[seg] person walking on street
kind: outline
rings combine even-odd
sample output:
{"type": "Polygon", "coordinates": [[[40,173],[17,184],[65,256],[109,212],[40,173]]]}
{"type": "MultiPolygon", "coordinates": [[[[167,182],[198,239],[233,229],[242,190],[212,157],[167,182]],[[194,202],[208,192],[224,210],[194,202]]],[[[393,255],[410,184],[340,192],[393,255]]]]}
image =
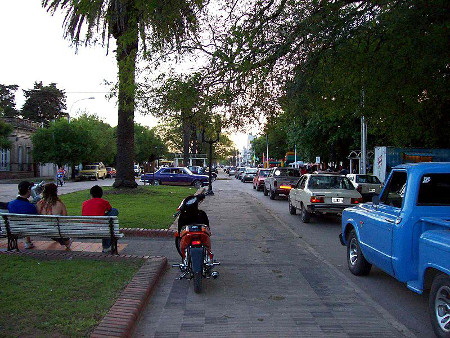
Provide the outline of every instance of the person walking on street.
{"type": "MultiPolygon", "coordinates": [[[[106,200],[102,198],[103,194],[103,191],[101,187],[95,184],[90,190],[91,199],[83,202],[82,207],[82,216],[118,216],[118,210],[111,207],[110,203],[106,200]]],[[[102,251],[107,253],[110,249],[111,245],[111,239],[102,239],[102,251]]]]}
{"type": "MultiPolygon", "coordinates": [[[[23,181],[18,184],[18,190],[19,194],[16,199],[8,203],[7,208],[9,213],[22,214],[36,214],[38,213],[35,205],[31,203],[28,199],[31,195],[31,189],[34,183],[27,181],[23,181]]],[[[34,245],[31,240],[30,236],[26,236],[25,249],[30,249],[34,247],[34,245]]]]}
{"type": "Polygon", "coordinates": [[[64,167],[60,167],[57,172],[57,185],[59,185],[63,186],[64,182],[65,171],[64,167]]]}
{"type": "MultiPolygon", "coordinates": [[[[38,202],[36,207],[39,214],[48,215],[56,215],[67,216],[67,210],[64,204],[59,198],[57,194],[57,186],[53,183],[49,183],[44,186],[43,195],[43,199],[38,202]]],[[[70,249],[72,242],[71,238],[51,238],[55,241],[61,244],[66,246],[66,249],[70,249]]]]}

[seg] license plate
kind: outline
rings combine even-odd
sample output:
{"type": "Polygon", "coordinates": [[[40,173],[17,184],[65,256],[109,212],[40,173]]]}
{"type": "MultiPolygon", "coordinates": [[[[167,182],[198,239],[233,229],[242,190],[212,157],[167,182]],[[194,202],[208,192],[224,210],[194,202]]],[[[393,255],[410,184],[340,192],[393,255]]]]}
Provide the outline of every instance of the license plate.
{"type": "Polygon", "coordinates": [[[370,193],[375,192],[375,189],[369,189],[369,191],[370,193]]]}
{"type": "Polygon", "coordinates": [[[332,198],[332,203],[343,203],[343,198],[332,198]]]}

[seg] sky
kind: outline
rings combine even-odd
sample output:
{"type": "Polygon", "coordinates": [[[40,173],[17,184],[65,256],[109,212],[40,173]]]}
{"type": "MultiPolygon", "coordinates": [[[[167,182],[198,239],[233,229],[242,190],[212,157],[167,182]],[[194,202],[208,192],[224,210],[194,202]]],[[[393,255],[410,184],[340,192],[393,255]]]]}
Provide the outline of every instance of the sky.
{"type": "MultiPolygon", "coordinates": [[[[72,118],[85,111],[97,115],[106,122],[113,126],[117,125],[117,103],[115,99],[108,100],[106,96],[110,88],[104,81],[115,83],[116,79],[117,69],[116,61],[111,46],[109,56],[102,46],[79,47],[78,52],[71,46],[69,41],[63,38],[63,15],[61,11],[53,16],[42,8],[40,0],[14,0],[12,1],[2,1],[0,13],[0,83],[7,85],[18,85],[20,89],[16,93],[16,108],[20,110],[25,100],[22,90],[32,89],[36,81],[42,81],[44,85],[55,83],[58,89],[65,90],[67,98],[66,104],[68,112],[72,118]]],[[[157,118],[147,115],[136,114],[135,119],[137,123],[151,127],[156,126],[157,118]]],[[[247,144],[247,134],[237,133],[230,136],[240,150],[247,144]]]]}

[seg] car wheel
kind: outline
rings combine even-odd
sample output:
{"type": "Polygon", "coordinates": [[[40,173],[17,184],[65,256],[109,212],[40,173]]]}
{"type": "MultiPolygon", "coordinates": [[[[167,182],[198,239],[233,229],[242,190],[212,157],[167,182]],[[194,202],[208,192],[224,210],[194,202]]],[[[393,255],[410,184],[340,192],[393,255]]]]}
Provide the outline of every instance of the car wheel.
{"type": "Polygon", "coordinates": [[[360,245],[354,228],[350,233],[347,243],[347,256],[348,266],[351,273],[355,275],[360,276],[369,274],[372,265],[366,260],[360,248],[360,245]]]}
{"type": "Polygon", "coordinates": [[[264,186],[263,190],[264,196],[268,196],[268,191],[266,187],[264,186]]]}
{"type": "Polygon", "coordinates": [[[288,199],[289,207],[289,212],[291,215],[295,215],[296,213],[296,209],[292,204],[290,198],[288,199]]]}
{"type": "Polygon", "coordinates": [[[431,289],[429,297],[429,311],[431,319],[432,326],[435,333],[437,337],[450,337],[450,276],[443,274],[439,274],[434,278],[431,289]]]}
{"type": "Polygon", "coordinates": [[[197,180],[193,182],[192,185],[197,189],[201,188],[202,184],[200,181],[197,180]]]}
{"type": "Polygon", "coordinates": [[[311,213],[307,211],[304,205],[302,203],[301,208],[301,221],[304,223],[310,223],[311,213]]]}
{"type": "Polygon", "coordinates": [[[272,189],[270,189],[269,194],[269,198],[272,200],[274,200],[276,196],[275,190],[274,192],[272,189]]]}

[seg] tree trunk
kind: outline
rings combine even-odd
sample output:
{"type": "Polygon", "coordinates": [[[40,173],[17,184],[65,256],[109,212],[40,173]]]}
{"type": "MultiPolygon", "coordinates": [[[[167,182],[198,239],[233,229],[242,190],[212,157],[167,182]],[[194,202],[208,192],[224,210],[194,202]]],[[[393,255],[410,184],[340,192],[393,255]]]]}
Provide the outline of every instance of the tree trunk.
{"type": "Polygon", "coordinates": [[[134,116],[135,82],[135,70],[136,56],[138,48],[138,34],[137,27],[129,29],[117,39],[117,48],[116,57],[118,65],[119,88],[118,99],[118,115],[117,138],[117,172],[115,181],[113,185],[116,188],[122,187],[133,188],[137,187],[134,175],[134,116]]]}
{"type": "Polygon", "coordinates": [[[189,155],[190,135],[191,127],[188,119],[184,118],[182,121],[183,133],[183,158],[184,166],[188,167],[189,163],[189,155]]]}

